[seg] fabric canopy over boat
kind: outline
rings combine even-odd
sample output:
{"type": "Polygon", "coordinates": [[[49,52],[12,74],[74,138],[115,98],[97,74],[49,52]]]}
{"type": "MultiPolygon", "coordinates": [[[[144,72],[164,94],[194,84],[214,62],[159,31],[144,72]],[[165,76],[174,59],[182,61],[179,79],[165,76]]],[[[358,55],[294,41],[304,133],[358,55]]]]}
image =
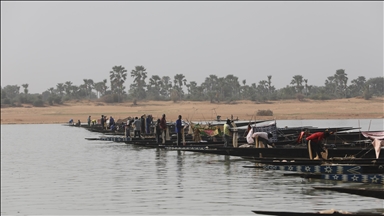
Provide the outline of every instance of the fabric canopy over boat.
{"type": "Polygon", "coordinates": [[[376,159],[377,158],[379,157],[381,148],[384,147],[384,131],[378,131],[374,132],[362,132],[362,134],[363,136],[372,140],[372,144],[374,147],[376,155],[376,159]]]}
{"type": "Polygon", "coordinates": [[[384,139],[384,131],[377,131],[373,132],[361,132],[364,137],[372,139],[377,139],[381,140],[384,139]]]}

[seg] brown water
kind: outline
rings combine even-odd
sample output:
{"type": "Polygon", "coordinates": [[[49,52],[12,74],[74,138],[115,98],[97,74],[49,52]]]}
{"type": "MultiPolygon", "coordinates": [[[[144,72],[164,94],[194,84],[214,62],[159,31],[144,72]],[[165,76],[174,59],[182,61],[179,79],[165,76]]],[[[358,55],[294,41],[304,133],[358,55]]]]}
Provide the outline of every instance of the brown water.
{"type": "Polygon", "coordinates": [[[309,180],[296,177],[283,177],[283,171],[267,171],[259,169],[244,168],[243,166],[255,164],[239,157],[234,157],[148,148],[103,141],[86,141],[85,137],[97,137],[99,134],[89,132],[85,129],[58,125],[1,125],[1,215],[95,215],[142,215],[255,215],[250,210],[297,211],[316,211],[328,209],[355,211],[365,209],[384,208],[383,200],[329,191],[315,190],[311,186],[330,185],[353,185],[353,183],[344,183],[321,180],[309,180]]]}

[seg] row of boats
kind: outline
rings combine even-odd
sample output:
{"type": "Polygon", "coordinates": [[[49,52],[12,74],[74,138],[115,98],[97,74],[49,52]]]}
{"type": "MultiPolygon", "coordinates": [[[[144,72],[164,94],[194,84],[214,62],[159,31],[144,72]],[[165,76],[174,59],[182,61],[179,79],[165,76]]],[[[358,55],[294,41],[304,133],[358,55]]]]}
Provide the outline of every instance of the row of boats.
{"type": "MultiPolygon", "coordinates": [[[[124,134],[123,130],[110,131],[98,125],[81,125],[81,127],[93,132],[103,133],[100,137],[84,138],[88,140],[98,140],[120,142],[132,145],[138,145],[153,148],[161,148],[171,151],[188,151],[224,155],[236,156],[248,159],[253,164],[243,167],[287,172],[283,175],[297,176],[310,179],[322,179],[336,181],[361,183],[359,187],[313,187],[317,190],[329,190],[376,198],[384,200],[384,154],[379,153],[384,147],[384,131],[359,131],[359,128],[347,127],[320,128],[311,126],[301,127],[277,127],[276,121],[232,121],[233,140],[231,146],[225,146],[221,134],[225,121],[216,121],[207,123],[201,122],[184,122],[183,145],[177,145],[176,136],[173,123],[169,123],[167,132],[164,136],[165,140],[159,143],[154,137],[153,125],[150,134],[145,134],[140,138],[135,138],[128,134],[124,134]],[[325,153],[322,160],[311,159],[310,152],[304,139],[298,139],[304,130],[311,133],[320,132],[326,130],[334,132],[324,142],[325,153]],[[266,132],[274,134],[270,140],[273,145],[268,148],[260,148],[256,138],[256,143],[248,143],[245,136],[249,130],[266,132]]],[[[339,211],[328,211],[312,213],[263,211],[255,210],[254,213],[264,215],[275,215],[348,214],[360,216],[365,215],[383,215],[383,212],[373,212],[355,213],[339,211]]]]}

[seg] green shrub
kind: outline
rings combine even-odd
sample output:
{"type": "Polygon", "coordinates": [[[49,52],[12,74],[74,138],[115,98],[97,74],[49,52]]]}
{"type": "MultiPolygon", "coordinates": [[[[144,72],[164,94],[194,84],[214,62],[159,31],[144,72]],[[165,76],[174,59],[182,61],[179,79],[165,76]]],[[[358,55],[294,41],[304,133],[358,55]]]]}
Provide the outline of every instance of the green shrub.
{"type": "Polygon", "coordinates": [[[179,100],[179,93],[178,95],[177,90],[176,92],[175,90],[171,92],[170,96],[171,100],[175,103],[179,100]]]}
{"type": "Polygon", "coordinates": [[[11,100],[8,98],[6,98],[2,100],[2,104],[11,104],[11,100]]]}
{"type": "Polygon", "coordinates": [[[364,90],[363,95],[363,96],[365,100],[370,100],[368,99],[372,98],[372,94],[368,91],[370,90],[364,90]]]}
{"type": "Polygon", "coordinates": [[[303,101],[304,99],[304,95],[300,93],[296,94],[296,98],[300,101],[303,101]]]}
{"type": "Polygon", "coordinates": [[[37,100],[33,102],[33,106],[38,107],[44,107],[44,102],[40,99],[37,100]]]}
{"type": "Polygon", "coordinates": [[[259,116],[273,116],[273,112],[272,111],[268,109],[269,110],[258,110],[256,115],[259,116]]]}
{"type": "Polygon", "coordinates": [[[62,104],[63,103],[61,99],[61,97],[57,96],[56,97],[55,96],[53,100],[54,102],[54,103],[58,104],[62,104]]]}
{"type": "Polygon", "coordinates": [[[107,94],[109,95],[105,95],[98,100],[105,103],[114,103],[118,102],[118,95],[116,94],[107,94]]]}
{"type": "Polygon", "coordinates": [[[310,99],[315,100],[328,100],[332,99],[331,97],[325,94],[324,94],[318,93],[320,94],[315,94],[310,96],[310,99]]]}

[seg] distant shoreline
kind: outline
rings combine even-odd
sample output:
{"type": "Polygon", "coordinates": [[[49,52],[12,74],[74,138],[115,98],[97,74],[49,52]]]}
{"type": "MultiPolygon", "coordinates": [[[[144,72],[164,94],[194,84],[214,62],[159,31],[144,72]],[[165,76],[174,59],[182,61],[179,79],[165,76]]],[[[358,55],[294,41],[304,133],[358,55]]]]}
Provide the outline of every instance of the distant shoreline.
{"type": "Polygon", "coordinates": [[[331,100],[322,101],[308,100],[302,102],[294,100],[271,101],[259,104],[251,101],[238,101],[231,103],[215,103],[192,101],[183,101],[175,103],[171,101],[139,101],[136,106],[130,102],[115,104],[107,104],[99,102],[89,101],[71,101],[58,106],[40,107],[33,107],[29,106],[1,108],[1,124],[65,124],[72,118],[76,123],[79,119],[82,123],[86,123],[88,116],[91,115],[93,119],[98,119],[102,114],[108,117],[113,116],[115,120],[122,119],[129,117],[139,117],[144,114],[151,114],[155,119],[160,118],[162,114],[166,114],[167,121],[172,122],[176,120],[178,115],[183,115],[183,120],[190,121],[211,121],[216,120],[216,116],[220,115],[222,120],[233,117],[234,119],[245,120],[293,120],[316,119],[380,119],[384,118],[384,97],[376,97],[369,100],[365,100],[361,98],[355,98],[331,100]],[[256,116],[257,110],[269,110],[273,112],[273,116],[256,116]]]}

